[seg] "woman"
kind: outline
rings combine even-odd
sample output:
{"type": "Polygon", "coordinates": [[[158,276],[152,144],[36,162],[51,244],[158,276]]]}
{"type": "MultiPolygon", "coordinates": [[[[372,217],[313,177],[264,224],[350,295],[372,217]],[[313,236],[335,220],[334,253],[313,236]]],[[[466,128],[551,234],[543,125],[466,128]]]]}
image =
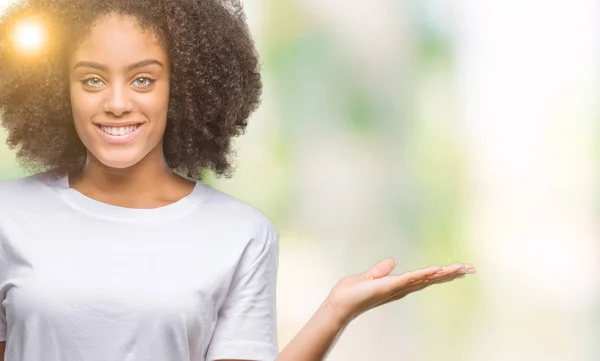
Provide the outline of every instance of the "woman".
{"type": "Polygon", "coordinates": [[[0,184],[0,336],[2,361],[127,360],[322,360],[346,324],[363,312],[434,284],[449,281],[475,271],[470,265],[435,266],[399,275],[389,275],[396,263],[393,259],[384,260],[364,274],[346,277],[338,283],[306,326],[278,356],[276,340],[275,291],[279,234],[273,224],[255,208],[201,183],[202,170],[210,169],[220,176],[231,174],[231,139],[244,132],[249,114],[258,106],[261,86],[257,57],[238,2],[222,0],[110,0],[106,1],[32,0],[11,7],[0,24],[0,108],[9,146],[17,150],[18,160],[37,175],[0,184]],[[49,33],[47,47],[25,53],[12,36],[24,19],[42,24],[49,33]]]}

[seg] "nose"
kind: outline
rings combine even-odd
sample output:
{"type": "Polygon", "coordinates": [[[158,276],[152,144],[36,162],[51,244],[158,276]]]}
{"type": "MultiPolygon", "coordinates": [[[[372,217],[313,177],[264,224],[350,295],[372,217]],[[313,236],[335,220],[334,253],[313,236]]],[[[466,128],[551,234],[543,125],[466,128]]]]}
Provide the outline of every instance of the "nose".
{"type": "Polygon", "coordinates": [[[104,107],[105,112],[111,113],[115,116],[119,117],[125,114],[130,112],[132,109],[132,103],[131,99],[129,99],[126,87],[118,85],[114,85],[106,92],[107,96],[104,107]]]}

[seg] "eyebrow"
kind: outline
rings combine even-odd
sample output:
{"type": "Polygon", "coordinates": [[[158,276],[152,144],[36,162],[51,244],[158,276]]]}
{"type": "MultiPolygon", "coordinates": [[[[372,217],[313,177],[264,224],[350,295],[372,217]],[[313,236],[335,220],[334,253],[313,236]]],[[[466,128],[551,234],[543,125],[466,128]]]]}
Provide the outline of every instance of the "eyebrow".
{"type": "MultiPolygon", "coordinates": [[[[130,65],[126,68],[129,71],[146,66],[151,65],[157,65],[161,67],[164,67],[162,63],[155,59],[146,59],[130,65]]],[[[88,67],[98,69],[106,72],[108,71],[108,67],[102,64],[96,62],[86,61],[82,61],[74,64],[73,70],[74,70],[80,67],[88,67]]]]}

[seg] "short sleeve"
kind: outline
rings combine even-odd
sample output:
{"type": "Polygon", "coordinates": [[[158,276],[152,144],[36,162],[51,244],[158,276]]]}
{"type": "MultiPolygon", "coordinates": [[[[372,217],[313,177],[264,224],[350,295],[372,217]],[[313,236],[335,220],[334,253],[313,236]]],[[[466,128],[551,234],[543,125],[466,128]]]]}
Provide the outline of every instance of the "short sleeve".
{"type": "Polygon", "coordinates": [[[7,340],[7,327],[5,309],[3,305],[2,304],[2,300],[0,300],[0,342],[3,342],[7,340]]]}
{"type": "Polygon", "coordinates": [[[208,348],[206,361],[225,359],[238,359],[264,361],[273,361],[278,354],[276,322],[276,288],[279,248],[279,236],[277,231],[274,227],[270,227],[265,236],[264,245],[259,253],[248,266],[236,273],[225,301],[219,313],[214,333],[208,348]]]}
{"type": "Polygon", "coordinates": [[[3,342],[7,340],[7,328],[6,311],[4,305],[5,294],[4,290],[7,276],[7,271],[2,265],[6,265],[6,260],[4,259],[4,255],[2,235],[0,235],[0,342],[3,342]]]}

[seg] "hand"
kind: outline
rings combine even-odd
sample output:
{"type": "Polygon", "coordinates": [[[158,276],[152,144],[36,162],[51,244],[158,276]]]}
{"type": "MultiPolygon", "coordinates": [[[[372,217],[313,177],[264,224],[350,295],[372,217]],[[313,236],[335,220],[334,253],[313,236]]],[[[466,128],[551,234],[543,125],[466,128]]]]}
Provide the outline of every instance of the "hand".
{"type": "Polygon", "coordinates": [[[397,263],[392,257],[380,262],[363,274],[348,276],[339,281],[334,287],[325,301],[324,306],[332,311],[341,323],[347,323],[368,310],[400,299],[411,293],[421,290],[432,285],[448,282],[458,278],[463,278],[467,274],[475,273],[475,269],[470,264],[458,263],[442,267],[438,266],[433,266],[395,275],[389,275],[397,263]]]}

